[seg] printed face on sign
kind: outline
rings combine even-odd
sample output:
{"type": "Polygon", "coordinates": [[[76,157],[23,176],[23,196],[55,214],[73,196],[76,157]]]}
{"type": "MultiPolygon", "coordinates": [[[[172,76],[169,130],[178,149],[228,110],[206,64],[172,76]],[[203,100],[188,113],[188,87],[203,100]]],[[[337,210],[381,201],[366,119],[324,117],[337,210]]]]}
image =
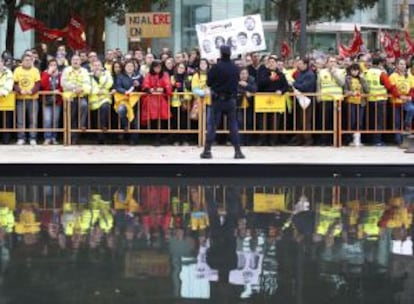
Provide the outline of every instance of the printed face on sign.
{"type": "Polygon", "coordinates": [[[240,32],[237,37],[238,41],[241,46],[246,46],[247,44],[247,33],[243,32],[240,32]]]}
{"type": "Polygon", "coordinates": [[[215,39],[215,45],[216,49],[220,49],[221,46],[225,44],[225,39],[221,36],[217,36],[215,39]]]}
{"type": "Polygon", "coordinates": [[[252,43],[254,46],[258,46],[261,45],[262,41],[262,39],[260,35],[258,33],[254,33],[251,38],[252,43]]]}
{"type": "Polygon", "coordinates": [[[210,53],[212,50],[212,46],[210,41],[206,39],[204,41],[203,39],[202,45],[203,51],[206,53],[210,53]]]}
{"type": "Polygon", "coordinates": [[[249,17],[247,17],[244,22],[245,28],[249,31],[253,31],[255,28],[256,23],[254,19],[255,18],[249,17]]]}

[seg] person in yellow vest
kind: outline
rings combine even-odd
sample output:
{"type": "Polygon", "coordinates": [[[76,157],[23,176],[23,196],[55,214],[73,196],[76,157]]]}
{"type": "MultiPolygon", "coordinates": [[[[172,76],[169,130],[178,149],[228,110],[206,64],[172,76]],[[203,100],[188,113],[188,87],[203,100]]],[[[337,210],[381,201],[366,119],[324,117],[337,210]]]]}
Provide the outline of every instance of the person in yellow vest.
{"type": "MultiPolygon", "coordinates": [[[[63,92],[65,100],[71,102],[71,129],[79,129],[86,130],[87,117],[88,113],[88,108],[87,93],[90,92],[90,81],[88,71],[84,68],[81,67],[81,61],[79,55],[74,55],[71,60],[71,66],[64,69],[61,78],[61,82],[64,94],[63,92]]],[[[72,133],[72,144],[75,144],[78,138],[77,133],[72,133]]]]}
{"type": "Polygon", "coordinates": [[[406,114],[405,128],[408,130],[412,128],[407,124],[410,119],[410,122],[414,114],[414,107],[412,101],[412,97],[410,96],[410,92],[414,85],[408,77],[406,69],[406,61],[403,59],[398,59],[396,62],[396,67],[395,72],[391,74],[390,79],[390,83],[396,88],[393,92],[391,100],[394,109],[393,113],[394,113],[393,121],[394,123],[393,127],[396,132],[395,137],[395,141],[397,145],[401,145],[402,141],[402,133],[397,131],[402,129],[402,107],[404,107],[406,114]]]}
{"type": "MultiPolygon", "coordinates": [[[[333,55],[327,59],[325,68],[321,69],[318,74],[317,87],[317,91],[320,95],[318,97],[318,113],[319,121],[318,129],[323,130],[333,130],[333,118],[334,102],[341,101],[343,98],[343,89],[345,77],[343,70],[339,69],[337,66],[337,60],[333,55]],[[324,120],[326,124],[322,124],[324,120]]],[[[332,144],[332,135],[321,135],[320,145],[328,145],[332,144]]]]}
{"type": "Polygon", "coordinates": [[[91,111],[98,111],[98,125],[102,130],[103,132],[98,134],[98,138],[99,144],[103,144],[105,139],[104,134],[108,128],[108,117],[110,109],[112,102],[112,97],[110,91],[113,85],[113,79],[110,71],[104,70],[102,64],[100,60],[95,60],[92,64],[91,68],[90,81],[89,107],[91,111]]]}
{"type": "MultiPolygon", "coordinates": [[[[386,122],[386,118],[385,116],[388,97],[388,91],[391,91],[393,87],[386,72],[384,65],[386,61],[381,58],[372,58],[371,66],[364,75],[367,82],[370,93],[367,99],[368,103],[368,108],[370,119],[370,130],[380,131],[384,129],[386,122]]],[[[384,146],[384,142],[382,140],[382,136],[379,132],[373,135],[373,144],[376,146],[384,146]]]]}
{"type": "Polygon", "coordinates": [[[194,120],[198,120],[198,111],[201,111],[200,107],[202,107],[202,101],[206,106],[206,119],[208,122],[208,118],[211,114],[211,109],[210,107],[211,103],[210,94],[210,90],[207,85],[207,74],[210,68],[209,62],[205,58],[200,60],[199,70],[193,75],[192,80],[191,86],[193,94],[195,95],[195,99],[191,110],[190,111],[190,118],[194,120]]]}
{"type": "MultiPolygon", "coordinates": [[[[3,107],[9,108],[10,106],[13,107],[10,103],[14,103],[14,97],[12,94],[14,83],[13,75],[12,71],[5,66],[3,57],[0,57],[0,111],[5,111],[3,107]]],[[[0,120],[0,125],[8,128],[12,127],[13,111],[7,111],[1,115],[0,120]]],[[[3,136],[3,143],[8,144],[10,140],[10,133],[4,131],[3,136]]]]}
{"type": "Polygon", "coordinates": [[[110,49],[106,51],[105,56],[105,60],[104,67],[106,71],[111,72],[115,57],[114,55],[114,51],[110,49]]]}
{"type": "Polygon", "coordinates": [[[6,231],[5,232],[9,233],[13,232],[14,227],[15,223],[15,218],[12,210],[7,206],[1,206],[0,209],[0,229],[4,229],[6,231]]]}
{"type": "Polygon", "coordinates": [[[363,95],[369,93],[367,84],[364,78],[362,77],[360,65],[353,63],[348,70],[348,74],[345,80],[345,93],[347,104],[348,102],[347,108],[350,120],[347,124],[348,129],[356,131],[353,135],[353,140],[349,145],[357,147],[362,146],[361,139],[361,135],[360,130],[364,130],[364,124],[366,104],[365,99],[363,95]]]}
{"type": "MultiPolygon", "coordinates": [[[[33,129],[37,129],[38,113],[38,92],[40,89],[40,72],[33,64],[33,57],[26,53],[22,58],[22,62],[21,66],[17,67],[14,72],[14,90],[16,93],[16,104],[17,128],[21,130],[25,128],[33,129]],[[26,124],[26,113],[29,118],[29,125],[26,124]]],[[[18,136],[17,144],[22,145],[26,144],[25,131],[19,131],[18,136]]],[[[36,140],[37,132],[31,130],[30,135],[30,145],[35,145],[37,144],[36,140]]]]}

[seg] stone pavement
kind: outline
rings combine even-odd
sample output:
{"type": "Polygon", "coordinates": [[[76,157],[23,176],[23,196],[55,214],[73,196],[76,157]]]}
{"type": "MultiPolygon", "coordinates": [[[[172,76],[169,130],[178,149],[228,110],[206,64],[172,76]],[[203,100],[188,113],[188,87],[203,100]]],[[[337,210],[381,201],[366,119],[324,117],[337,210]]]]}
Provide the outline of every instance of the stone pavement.
{"type": "Polygon", "coordinates": [[[336,148],[328,147],[246,147],[242,149],[247,158],[243,160],[233,160],[234,151],[232,147],[217,146],[213,148],[213,160],[203,160],[198,157],[203,149],[196,147],[185,147],[163,146],[159,147],[145,146],[65,146],[9,146],[0,146],[0,164],[124,164],[256,164],[289,165],[293,164],[308,165],[358,165],[362,164],[373,165],[414,165],[414,154],[408,154],[396,147],[363,147],[359,148],[351,147],[336,148]]]}

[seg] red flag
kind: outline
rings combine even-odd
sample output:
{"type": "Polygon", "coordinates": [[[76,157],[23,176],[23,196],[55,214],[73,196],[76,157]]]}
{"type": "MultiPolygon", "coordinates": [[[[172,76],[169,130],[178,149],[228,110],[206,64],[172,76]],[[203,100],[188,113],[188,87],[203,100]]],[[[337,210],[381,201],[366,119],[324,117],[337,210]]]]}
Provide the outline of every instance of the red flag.
{"type": "Polygon", "coordinates": [[[49,42],[57,40],[57,39],[65,37],[65,32],[61,30],[51,29],[45,28],[41,31],[39,32],[40,40],[44,42],[49,42]]]}
{"type": "Polygon", "coordinates": [[[411,38],[407,30],[404,31],[405,42],[406,50],[406,54],[411,55],[413,55],[414,53],[414,42],[411,38]]]}
{"type": "Polygon", "coordinates": [[[85,33],[85,25],[83,21],[79,16],[73,15],[70,20],[69,22],[68,29],[75,33],[77,33],[82,34],[84,31],[85,33]]]}
{"type": "Polygon", "coordinates": [[[387,55],[387,57],[394,57],[393,45],[393,41],[389,33],[381,31],[380,36],[380,42],[382,46],[383,49],[387,55]]]}
{"type": "Polygon", "coordinates": [[[66,31],[66,37],[70,48],[74,50],[78,50],[85,49],[87,46],[86,42],[82,37],[83,32],[84,34],[85,29],[85,25],[81,18],[77,16],[72,16],[67,27],[63,30],[66,31]]]}
{"type": "Polygon", "coordinates": [[[281,56],[287,58],[291,53],[291,49],[289,45],[285,40],[282,44],[281,49],[281,56]]]}
{"type": "Polygon", "coordinates": [[[392,47],[393,53],[395,58],[397,58],[401,57],[400,38],[399,35],[400,34],[396,33],[393,40],[392,41],[392,47]]]}
{"type": "Polygon", "coordinates": [[[355,56],[361,52],[361,46],[363,45],[363,41],[361,33],[358,29],[356,25],[355,25],[353,38],[350,42],[348,47],[347,47],[342,44],[338,44],[339,55],[344,58],[347,57],[355,56]]]}
{"type": "Polygon", "coordinates": [[[296,36],[299,36],[301,29],[301,24],[300,20],[296,20],[294,23],[293,30],[294,28],[294,32],[296,36]]]}
{"type": "Polygon", "coordinates": [[[20,12],[16,12],[16,17],[23,32],[24,31],[25,31],[33,29],[40,30],[45,27],[43,23],[34,18],[30,16],[20,12]]]}

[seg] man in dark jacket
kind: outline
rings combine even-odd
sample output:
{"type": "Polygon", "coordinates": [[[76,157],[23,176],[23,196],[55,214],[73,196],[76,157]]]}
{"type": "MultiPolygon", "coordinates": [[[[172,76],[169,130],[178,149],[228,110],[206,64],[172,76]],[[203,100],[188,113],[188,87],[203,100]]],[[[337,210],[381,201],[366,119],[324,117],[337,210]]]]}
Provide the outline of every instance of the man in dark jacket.
{"type": "MultiPolygon", "coordinates": [[[[240,79],[238,89],[238,114],[239,128],[243,130],[253,130],[254,103],[254,95],[257,90],[257,86],[254,78],[248,74],[248,68],[242,68],[240,71],[240,79]]],[[[244,145],[249,145],[251,136],[246,136],[240,135],[242,141],[244,145]]]]}
{"type": "MultiPolygon", "coordinates": [[[[316,74],[309,68],[309,59],[302,59],[297,62],[298,72],[297,76],[295,80],[292,85],[297,91],[304,93],[316,93],[316,74]]],[[[300,104],[298,101],[295,106],[296,108],[297,130],[301,131],[304,130],[311,130],[312,126],[312,114],[313,102],[312,102],[314,98],[310,96],[311,102],[309,105],[300,104]]],[[[313,142],[311,134],[301,134],[294,137],[290,143],[290,144],[295,145],[311,145],[313,142]]]]}
{"type": "Polygon", "coordinates": [[[202,158],[212,158],[211,149],[212,144],[215,140],[217,123],[220,122],[222,114],[225,113],[229,121],[231,140],[235,150],[235,158],[240,159],[245,158],[241,151],[236,109],[236,103],[239,79],[239,68],[230,60],[231,52],[229,47],[224,45],[220,47],[221,58],[217,65],[216,65],[208,72],[207,83],[211,90],[212,104],[212,108],[211,115],[208,115],[207,120],[207,136],[204,150],[200,156],[202,158]]]}

